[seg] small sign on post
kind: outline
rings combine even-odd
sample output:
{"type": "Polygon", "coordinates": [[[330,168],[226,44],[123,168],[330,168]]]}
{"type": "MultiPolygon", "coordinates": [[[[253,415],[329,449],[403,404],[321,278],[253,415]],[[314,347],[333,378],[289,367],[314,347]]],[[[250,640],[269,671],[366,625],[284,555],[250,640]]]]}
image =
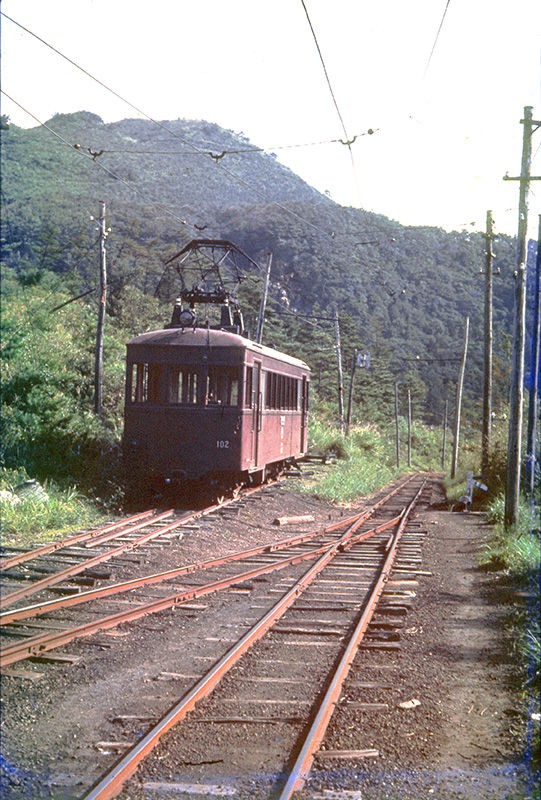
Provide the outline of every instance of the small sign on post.
{"type": "Polygon", "coordinates": [[[354,382],[355,378],[355,373],[357,368],[370,368],[370,353],[361,353],[356,349],[354,349],[352,357],[349,391],[347,414],[346,417],[346,435],[348,435],[351,419],[354,382]]]}
{"type": "Polygon", "coordinates": [[[483,491],[488,491],[488,487],[477,479],[474,476],[473,472],[467,472],[466,493],[459,499],[464,505],[464,511],[469,511],[472,505],[473,493],[475,486],[483,491]]]}

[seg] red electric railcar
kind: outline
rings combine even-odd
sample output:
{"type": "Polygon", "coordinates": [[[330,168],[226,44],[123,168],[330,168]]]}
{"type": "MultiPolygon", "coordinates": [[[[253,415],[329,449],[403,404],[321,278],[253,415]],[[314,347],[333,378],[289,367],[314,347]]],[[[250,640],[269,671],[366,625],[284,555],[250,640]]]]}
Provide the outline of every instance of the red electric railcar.
{"type": "Polygon", "coordinates": [[[128,343],[125,409],[124,446],[129,494],[141,503],[144,495],[161,495],[168,489],[180,488],[200,479],[209,485],[226,487],[241,482],[259,483],[305,453],[307,448],[307,421],[310,369],[301,361],[224,329],[177,327],[138,335],[128,343]]]}

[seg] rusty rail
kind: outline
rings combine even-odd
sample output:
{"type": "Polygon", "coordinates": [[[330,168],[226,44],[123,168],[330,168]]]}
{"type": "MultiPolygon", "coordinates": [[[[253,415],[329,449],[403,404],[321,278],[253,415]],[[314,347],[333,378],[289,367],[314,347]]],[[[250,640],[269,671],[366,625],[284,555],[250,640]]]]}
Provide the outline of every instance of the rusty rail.
{"type": "MultiPolygon", "coordinates": [[[[153,750],[162,736],[189,713],[199,701],[210,694],[222,678],[240,659],[245,652],[257,641],[265,635],[325,567],[352,537],[361,523],[356,519],[335,543],[318,548],[320,555],[317,561],[307,571],[253,627],[192,687],[177,704],[173,706],[122,759],[84,795],[84,800],[108,800],[114,798],[129,777],[134,774],[142,760],[153,750]]],[[[359,536],[365,538],[390,526],[391,520],[359,536]]],[[[393,518],[394,525],[403,516],[393,518]]]]}
{"type": "MultiPolygon", "coordinates": [[[[297,536],[285,541],[237,552],[228,556],[155,574],[109,586],[78,593],[69,597],[47,601],[11,611],[1,611],[0,616],[0,624],[6,624],[86,602],[154,583],[165,581],[196,570],[207,569],[264,552],[270,552],[303,543],[322,535],[329,533],[354,522],[360,524],[370,518],[383,505],[411,480],[411,475],[366,510],[341,520],[318,531],[297,536]]],[[[18,600],[34,595],[42,589],[50,587],[95,565],[147,542],[151,538],[162,535],[177,526],[185,525],[201,516],[206,515],[235,501],[234,499],[186,516],[170,526],[162,527],[150,537],[142,537],[134,543],[126,543],[103,554],[74,565],[4,596],[0,601],[0,609],[8,607],[18,600]]],[[[152,524],[163,517],[161,515],[143,523],[138,524],[129,531],[134,531],[147,524],[152,524]]],[[[246,491],[245,496],[259,490],[260,486],[246,491]]],[[[173,511],[166,511],[163,516],[169,516],[173,511]]],[[[118,523],[114,523],[107,528],[116,527],[118,523]]],[[[136,515],[134,519],[139,519],[141,515],[136,515]]]]}
{"type": "MultiPolygon", "coordinates": [[[[334,556],[356,543],[392,526],[398,526],[397,532],[389,539],[386,557],[378,581],[380,595],[388,576],[390,568],[407,515],[413,507],[414,501],[399,515],[363,533],[357,533],[359,527],[381,506],[409,482],[410,477],[365,511],[323,529],[326,533],[348,524],[347,530],[334,542],[327,542],[309,551],[292,556],[276,564],[265,565],[224,579],[147,603],[130,612],[121,612],[70,631],[61,631],[41,637],[34,637],[0,652],[0,663],[5,666],[35,653],[44,652],[81,636],[116,627],[121,623],[141,617],[249,579],[309,559],[318,559],[301,578],[251,630],[247,632],[177,704],[115,765],[110,773],[98,781],[85,796],[85,800],[102,800],[115,797],[124,783],[136,770],[139,764],[153,749],[162,735],[186,716],[200,700],[211,692],[221,679],[251,646],[265,635],[334,556]],[[65,635],[72,635],[66,641],[65,635]],[[14,648],[19,648],[17,656],[14,648]]],[[[322,534],[320,530],[314,534],[304,534],[282,544],[289,547],[294,540],[298,544],[322,534]]],[[[233,554],[223,560],[217,559],[205,563],[216,566],[241,555],[233,554]]],[[[257,553],[274,551],[274,544],[255,549],[257,553]]],[[[166,580],[163,573],[146,579],[166,580]]],[[[194,564],[178,569],[192,571],[194,564]]],[[[354,656],[354,652],[347,664],[346,675],[354,656]]],[[[415,500],[420,496],[424,483],[415,500]]],[[[102,587],[106,590],[116,587],[102,587]]],[[[37,604],[44,607],[48,604],[37,604]]]]}
{"type": "Polygon", "coordinates": [[[395,558],[397,548],[409,516],[417,503],[425,486],[426,480],[406,509],[398,526],[388,543],[387,554],[376,581],[346,648],[336,668],[327,690],[322,698],[316,715],[304,739],[301,749],[288,778],[277,800],[289,800],[294,793],[303,787],[309,774],[315,755],[323,739],[336,705],[340,697],[342,686],[346,678],[388,578],[395,558]]]}
{"type": "MultiPolygon", "coordinates": [[[[275,553],[307,542],[319,536],[323,536],[349,524],[357,521],[357,528],[372,515],[374,510],[370,510],[333,524],[321,530],[307,534],[302,534],[277,543],[263,545],[243,551],[239,551],[220,558],[183,566],[110,585],[92,589],[69,596],[42,602],[0,613],[0,625],[5,625],[31,618],[62,609],[105,598],[146,586],[165,582],[183,575],[196,573],[239,560],[246,560],[251,557],[265,553],[275,553]]],[[[387,526],[395,521],[391,519],[387,526]]]]}
{"type": "Polygon", "coordinates": [[[5,570],[49,554],[58,550],[73,546],[114,531],[118,536],[119,530],[136,522],[142,519],[146,519],[153,515],[157,515],[157,509],[151,509],[93,529],[65,538],[65,539],[47,543],[32,549],[7,558],[3,557],[0,558],[0,569],[5,570]]]}
{"type": "MultiPolygon", "coordinates": [[[[54,573],[6,595],[0,599],[0,608],[7,608],[17,601],[35,594],[43,589],[53,586],[68,578],[76,575],[95,565],[105,562],[125,552],[130,552],[138,547],[175,529],[216,511],[236,501],[236,497],[198,511],[189,513],[167,525],[163,526],[144,535],[132,542],[126,542],[103,553],[54,573]]],[[[124,534],[133,532],[170,516],[175,512],[171,509],[139,522],[125,530],[120,531],[124,534]]],[[[245,494],[251,494],[260,490],[260,486],[246,490],[245,494]]],[[[73,543],[73,538],[68,541],[73,543]]]]}
{"type": "MultiPolygon", "coordinates": [[[[120,624],[137,620],[149,614],[156,613],[246,581],[267,573],[283,569],[314,558],[330,549],[344,546],[346,542],[353,541],[353,534],[364,521],[364,514],[349,526],[346,532],[335,544],[324,544],[315,549],[294,555],[279,562],[255,568],[185,591],[139,605],[135,608],[117,613],[64,631],[56,631],[28,638],[0,650],[0,669],[17,662],[59,647],[77,639],[86,637],[102,631],[118,627],[120,624]]],[[[399,517],[396,517],[354,538],[359,541],[374,535],[397,523],[399,517]]]]}

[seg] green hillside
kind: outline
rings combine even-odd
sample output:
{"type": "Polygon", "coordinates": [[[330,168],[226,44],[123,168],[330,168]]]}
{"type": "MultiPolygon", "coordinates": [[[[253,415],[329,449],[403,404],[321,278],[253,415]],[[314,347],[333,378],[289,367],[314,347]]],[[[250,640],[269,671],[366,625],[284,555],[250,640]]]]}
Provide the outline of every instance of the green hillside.
{"type": "MultiPolygon", "coordinates": [[[[157,314],[153,296],[160,283],[164,322],[168,320],[176,276],[163,263],[193,238],[230,239],[262,267],[241,289],[248,324],[253,332],[268,252],[274,253],[265,342],[296,352],[312,364],[316,393],[323,402],[332,402],[336,395],[336,371],[331,317],[337,307],[341,326],[344,371],[347,377],[353,348],[371,352],[371,369],[357,377],[354,412],[357,418],[379,421],[392,414],[394,380],[412,388],[415,418],[439,424],[446,396],[453,397],[466,315],[470,317],[470,342],[465,393],[465,417],[478,426],[482,388],[484,236],[465,232],[448,233],[438,228],[405,227],[380,215],[340,206],[305,183],[274,156],[260,151],[244,137],[205,121],[174,120],[161,123],[137,119],[105,124],[93,113],[56,115],[45,126],[24,130],[4,121],[2,133],[2,261],[25,286],[39,283],[45,273],[55,273],[66,298],[95,288],[98,274],[97,233],[89,216],[97,215],[99,200],[106,200],[110,233],[107,244],[110,280],[109,316],[126,335],[156,324],[157,314]]],[[[508,343],[513,293],[514,241],[507,236],[495,241],[495,381],[495,405],[504,405],[507,395],[508,343]]],[[[77,302],[94,304],[95,293],[77,302]]]]}

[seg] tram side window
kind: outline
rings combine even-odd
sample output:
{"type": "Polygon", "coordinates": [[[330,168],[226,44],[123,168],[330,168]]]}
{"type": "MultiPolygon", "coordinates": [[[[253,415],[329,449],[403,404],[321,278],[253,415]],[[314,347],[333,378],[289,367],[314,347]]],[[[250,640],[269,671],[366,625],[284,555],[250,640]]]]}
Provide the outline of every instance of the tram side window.
{"type": "Polygon", "coordinates": [[[139,363],[132,365],[131,392],[131,403],[140,403],[145,402],[147,395],[147,365],[139,363]]]}
{"type": "Polygon", "coordinates": [[[239,398],[239,371],[236,367],[211,366],[208,373],[206,397],[208,405],[238,406],[239,398]]]}
{"type": "Polygon", "coordinates": [[[131,403],[161,404],[163,403],[174,404],[196,405],[199,401],[198,391],[199,381],[199,375],[193,367],[182,367],[157,363],[138,363],[132,365],[131,396],[131,403]]]}
{"type": "Polygon", "coordinates": [[[265,406],[268,409],[281,410],[297,410],[299,406],[299,397],[298,380],[292,377],[272,372],[267,372],[266,379],[265,406]]]}

